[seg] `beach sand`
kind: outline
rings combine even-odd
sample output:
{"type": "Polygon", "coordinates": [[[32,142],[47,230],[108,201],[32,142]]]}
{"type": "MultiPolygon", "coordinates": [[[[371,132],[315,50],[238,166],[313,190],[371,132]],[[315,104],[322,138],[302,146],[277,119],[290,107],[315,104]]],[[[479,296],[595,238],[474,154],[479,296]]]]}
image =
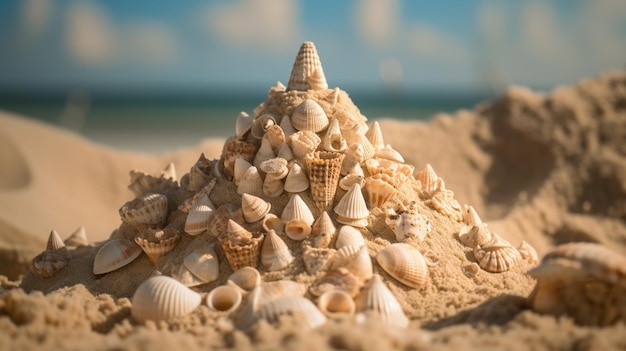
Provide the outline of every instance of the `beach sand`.
{"type": "MultiPolygon", "coordinates": [[[[428,287],[408,290],[374,266],[401,303],[412,322],[406,330],[369,320],[361,324],[348,320],[330,321],[315,330],[304,329],[300,320],[284,318],[275,326],[262,321],[248,334],[237,329],[226,315],[210,311],[204,304],[187,316],[167,322],[139,324],[130,315],[130,298],[137,285],[156,270],[166,272],[199,242],[184,233],[171,257],[151,266],[144,254],[125,268],[97,278],[90,272],[96,249],[121,225],[118,208],[135,196],[127,189],[130,170],[137,169],[156,174],[171,161],[181,177],[204,152],[208,159],[219,159],[224,140],[207,140],[196,147],[156,156],[118,151],[92,143],[72,133],[2,111],[0,115],[0,159],[4,169],[0,173],[0,303],[0,345],[4,349],[112,349],[139,350],[177,348],[290,349],[430,350],[460,348],[467,349],[625,349],[624,322],[601,328],[576,325],[570,317],[543,316],[530,310],[526,301],[536,282],[525,273],[531,267],[523,261],[507,272],[494,274],[480,270],[473,278],[464,275],[461,267],[472,262],[472,250],[460,244],[456,236],[461,226],[420,202],[419,210],[427,215],[434,229],[421,245],[435,254],[436,262],[430,269],[428,287]],[[65,237],[83,224],[92,245],[78,251],[76,261],[51,278],[41,279],[28,270],[32,258],[42,251],[52,228],[65,237]]],[[[540,257],[558,244],[575,241],[601,243],[622,254],[626,252],[626,72],[614,72],[542,95],[520,87],[511,88],[500,98],[451,115],[439,115],[427,123],[380,120],[384,138],[418,171],[430,163],[459,203],[472,205],[491,229],[516,246],[524,239],[537,249],[540,257]]],[[[285,272],[265,274],[271,279],[288,278],[309,284],[313,278],[300,274],[301,260],[285,272]]],[[[204,295],[225,280],[230,268],[220,252],[220,279],[195,289],[204,295]]],[[[371,255],[393,240],[392,234],[366,238],[371,255]]],[[[228,194],[227,184],[216,190],[228,194]]],[[[273,203],[278,209],[285,204],[273,203]]]]}

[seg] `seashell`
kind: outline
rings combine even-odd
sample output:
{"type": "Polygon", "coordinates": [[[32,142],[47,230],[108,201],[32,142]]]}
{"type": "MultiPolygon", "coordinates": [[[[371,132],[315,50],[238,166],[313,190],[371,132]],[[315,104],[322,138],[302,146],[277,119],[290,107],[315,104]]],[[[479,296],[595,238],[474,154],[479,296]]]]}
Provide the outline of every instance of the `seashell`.
{"type": "Polygon", "coordinates": [[[258,170],[255,166],[251,166],[245,171],[243,176],[239,184],[237,189],[237,193],[241,195],[246,194],[252,195],[258,197],[263,196],[263,180],[258,170]]]}
{"type": "Polygon", "coordinates": [[[251,133],[254,137],[258,139],[262,139],[266,131],[272,126],[277,124],[276,116],[270,113],[266,113],[256,117],[253,124],[251,128],[251,133]]]}
{"type": "Polygon", "coordinates": [[[262,279],[259,271],[253,267],[247,266],[239,269],[231,274],[228,278],[227,283],[240,289],[241,289],[242,293],[246,293],[250,292],[255,288],[261,284],[262,279]]]}
{"type": "Polygon", "coordinates": [[[295,129],[291,123],[291,119],[287,116],[283,116],[282,120],[281,121],[280,126],[285,136],[286,140],[288,140],[292,134],[296,133],[295,129]]]}
{"type": "Polygon", "coordinates": [[[454,199],[454,195],[453,191],[446,189],[444,181],[440,177],[439,181],[440,185],[439,190],[434,194],[430,200],[430,205],[439,212],[443,214],[453,220],[459,222],[463,220],[463,216],[461,207],[459,203],[454,199]]]}
{"type": "Polygon", "coordinates": [[[321,66],[316,70],[315,70],[309,78],[309,88],[312,90],[319,90],[328,89],[328,86],[323,69],[321,66]]]}
{"type": "Polygon", "coordinates": [[[187,189],[191,191],[196,192],[202,188],[207,185],[210,180],[211,175],[212,171],[212,163],[205,156],[203,152],[197,162],[192,166],[188,175],[188,184],[186,185],[187,189]]]}
{"type": "Polygon", "coordinates": [[[331,152],[344,152],[347,148],[347,142],[344,138],[339,127],[339,122],[337,119],[333,119],[329,126],[323,139],[322,138],[322,143],[324,150],[331,152]]]}
{"type": "Polygon", "coordinates": [[[110,240],[107,242],[99,249],[94,258],[92,273],[96,275],[107,273],[123,267],[133,261],[142,253],[142,249],[132,241],[120,238],[110,240]]]}
{"type": "Polygon", "coordinates": [[[365,241],[361,232],[357,229],[349,225],[345,225],[340,228],[335,245],[336,248],[339,249],[346,246],[365,246],[365,241]]]}
{"type": "Polygon", "coordinates": [[[50,251],[60,249],[65,247],[65,243],[64,242],[61,238],[59,234],[55,230],[51,230],[47,243],[46,248],[46,250],[50,251]]]}
{"type": "Polygon", "coordinates": [[[409,325],[409,320],[404,313],[400,304],[394,295],[383,282],[379,274],[374,274],[365,286],[357,300],[356,305],[360,315],[365,316],[369,314],[378,317],[384,322],[393,326],[405,328],[409,325]]]}
{"type": "Polygon", "coordinates": [[[521,259],[526,260],[529,264],[533,265],[537,265],[539,262],[539,260],[537,252],[534,247],[530,245],[527,241],[523,240],[522,240],[520,244],[517,248],[517,249],[520,254],[521,259]]]}
{"type": "Polygon", "coordinates": [[[298,131],[290,136],[289,138],[291,145],[291,149],[294,156],[301,158],[310,153],[316,150],[321,141],[320,137],[316,133],[308,131],[298,131]]]}
{"type": "Polygon", "coordinates": [[[339,96],[340,90],[338,87],[333,88],[331,91],[325,98],[325,100],[329,102],[332,106],[335,106],[339,100],[339,96]]]}
{"type": "MultiPolygon", "coordinates": [[[[349,174],[345,176],[339,181],[339,187],[343,190],[348,191],[352,186],[353,185],[358,183],[361,187],[365,187],[365,178],[363,175],[353,174],[349,174]]],[[[358,169],[361,169],[359,165],[358,169]]]]}
{"type": "Polygon", "coordinates": [[[191,290],[171,277],[163,276],[154,276],[149,278],[139,285],[132,298],[131,314],[136,321],[143,323],[149,320],[158,322],[181,316],[187,315],[199,306],[201,301],[201,295],[191,290]]]}
{"type": "Polygon", "coordinates": [[[316,275],[318,271],[325,270],[330,262],[330,261],[335,254],[336,250],[329,248],[318,248],[307,246],[306,245],[302,255],[307,272],[312,275],[316,275]]]}
{"type": "Polygon", "coordinates": [[[277,157],[283,158],[284,159],[288,161],[292,160],[294,157],[294,156],[291,149],[287,143],[284,143],[280,148],[277,153],[277,157]]]}
{"type": "Polygon", "coordinates": [[[190,210],[186,218],[184,230],[189,234],[193,236],[202,233],[207,230],[207,226],[210,218],[212,214],[215,209],[215,207],[208,197],[205,195],[196,202],[190,210]]]}
{"type": "Polygon", "coordinates": [[[411,211],[400,211],[396,212],[393,208],[388,208],[386,212],[386,223],[394,232],[397,241],[401,242],[409,238],[419,238],[420,241],[423,241],[425,237],[431,230],[431,226],[430,222],[426,216],[418,213],[415,208],[411,211]]]}
{"type": "Polygon", "coordinates": [[[286,91],[293,90],[306,91],[310,89],[323,89],[325,78],[322,79],[323,75],[321,63],[317,51],[313,42],[304,42],[300,48],[293,65],[286,91]],[[311,85],[311,79],[313,75],[313,88],[311,85]],[[316,73],[319,69],[320,71],[316,73]]]}
{"type": "Polygon", "coordinates": [[[369,159],[373,157],[374,156],[376,151],[374,147],[364,134],[357,130],[361,128],[357,124],[354,128],[354,133],[355,137],[353,143],[361,144],[363,148],[363,159],[364,161],[369,159]]]}
{"type": "Polygon", "coordinates": [[[313,246],[317,248],[325,248],[329,246],[336,232],[336,228],[326,210],[322,212],[322,213],[314,223],[311,228],[311,233],[313,237],[313,246]]]}
{"type": "Polygon", "coordinates": [[[259,301],[261,304],[272,300],[281,297],[291,296],[294,297],[303,297],[307,290],[307,286],[301,283],[296,282],[291,280],[276,280],[278,281],[264,282],[259,287],[261,292],[259,297],[259,301]]]}
{"type": "Polygon", "coordinates": [[[382,159],[390,160],[399,163],[404,163],[405,161],[402,155],[397,151],[391,147],[392,146],[388,144],[382,148],[378,149],[377,150],[374,155],[374,157],[382,159]]]}
{"type": "Polygon", "coordinates": [[[244,193],[242,196],[242,210],[245,221],[249,223],[253,223],[258,221],[264,218],[268,214],[271,209],[271,204],[256,196],[244,193]]]}
{"type": "Polygon", "coordinates": [[[241,111],[237,117],[236,122],[235,129],[235,133],[238,138],[243,138],[246,133],[250,130],[253,124],[253,118],[250,117],[246,112],[242,111],[241,111]]]}
{"type": "Polygon", "coordinates": [[[263,136],[262,143],[266,143],[269,144],[273,152],[276,153],[280,150],[281,146],[285,143],[286,139],[285,135],[282,129],[279,125],[271,125],[267,130],[263,136]]]}
{"type": "Polygon", "coordinates": [[[329,120],[324,110],[316,101],[309,99],[305,99],[302,103],[295,108],[291,117],[291,124],[296,130],[317,133],[322,131],[329,125],[329,120]]]}
{"type": "Polygon", "coordinates": [[[241,157],[239,157],[235,160],[234,169],[234,177],[233,177],[235,185],[239,185],[242,178],[248,168],[252,167],[252,164],[241,157]]]}
{"type": "Polygon", "coordinates": [[[256,320],[264,319],[271,324],[275,324],[279,322],[279,317],[287,315],[301,317],[306,327],[313,329],[326,323],[326,318],[316,306],[307,298],[295,296],[284,296],[282,297],[278,297],[259,306],[257,311],[255,314],[256,320]]]}
{"type": "Polygon", "coordinates": [[[271,213],[269,213],[263,218],[263,222],[262,225],[266,232],[270,232],[268,231],[273,230],[278,234],[284,233],[283,232],[284,228],[284,224],[280,218],[275,215],[271,213]]]}
{"type": "Polygon", "coordinates": [[[228,203],[221,206],[215,210],[209,220],[207,227],[207,231],[209,235],[216,238],[227,234],[228,221],[232,219],[233,220],[239,223],[243,223],[245,220],[243,216],[241,208],[233,204],[228,203]]]}
{"type": "Polygon", "coordinates": [[[47,278],[53,276],[57,272],[65,267],[71,258],[71,256],[65,247],[54,250],[46,250],[41,253],[32,259],[31,264],[31,269],[39,278],[47,278]]]}
{"type": "Polygon", "coordinates": [[[371,278],[373,273],[372,263],[366,246],[363,245],[359,246],[344,246],[339,248],[329,264],[329,269],[345,268],[358,278],[365,281],[371,278]]]}
{"type": "Polygon", "coordinates": [[[270,94],[272,93],[283,92],[287,89],[286,88],[282,82],[278,81],[274,84],[276,85],[271,88],[270,88],[269,92],[270,94]]]}
{"type": "Polygon", "coordinates": [[[353,174],[359,174],[353,170],[356,166],[360,167],[359,164],[364,160],[363,151],[363,146],[360,144],[350,144],[344,153],[345,157],[342,166],[341,171],[341,175],[353,174]]]}
{"type": "Polygon", "coordinates": [[[368,139],[375,150],[379,150],[385,147],[384,143],[381,129],[378,121],[373,121],[370,125],[365,135],[367,139],[368,139]]]}
{"type": "Polygon", "coordinates": [[[488,243],[493,240],[494,236],[492,232],[488,228],[486,223],[482,223],[478,225],[467,225],[463,226],[459,232],[459,238],[461,242],[465,245],[473,248],[479,245],[484,245],[488,243]]]}
{"type": "Polygon", "coordinates": [[[334,199],[344,156],[343,154],[323,151],[317,151],[305,159],[307,166],[309,179],[311,186],[311,195],[318,209],[322,211],[330,210],[334,199]]]}
{"type": "Polygon", "coordinates": [[[199,278],[204,283],[208,283],[217,279],[219,275],[219,263],[217,255],[212,245],[209,246],[199,247],[186,256],[183,262],[184,266],[195,276],[199,278]]]}
{"type": "Polygon", "coordinates": [[[474,256],[480,267],[487,271],[494,273],[498,273],[506,271],[512,268],[517,260],[521,258],[519,252],[508,242],[495,233],[492,242],[490,242],[482,246],[478,244],[474,249],[474,256]]]}
{"type": "Polygon", "coordinates": [[[69,237],[64,240],[64,244],[67,246],[85,246],[89,244],[86,233],[86,230],[84,226],[81,226],[75,230],[69,237]]]}
{"type": "Polygon", "coordinates": [[[477,275],[480,270],[480,266],[475,262],[470,262],[472,263],[466,264],[462,267],[462,271],[467,277],[471,278],[477,275]]]}
{"type": "Polygon", "coordinates": [[[277,271],[286,268],[294,259],[290,252],[286,243],[277,235],[275,231],[271,230],[266,235],[262,248],[261,255],[261,261],[264,267],[269,271],[277,271]]]}
{"type": "Polygon", "coordinates": [[[168,212],[168,205],[167,196],[160,194],[147,194],[136,198],[133,200],[125,203],[118,211],[123,222],[130,224],[137,228],[143,228],[164,225],[168,212]]]}
{"type": "Polygon", "coordinates": [[[228,261],[231,267],[234,271],[247,266],[256,267],[258,264],[261,246],[263,240],[263,236],[257,233],[247,240],[237,240],[227,236],[220,236],[218,239],[222,247],[228,261]]]}
{"type": "Polygon", "coordinates": [[[192,287],[204,284],[202,280],[189,271],[189,269],[183,264],[181,264],[176,267],[171,269],[170,276],[184,285],[188,287],[192,287]]]}
{"type": "Polygon", "coordinates": [[[346,193],[335,207],[334,210],[337,215],[337,222],[350,225],[357,227],[366,227],[368,224],[368,220],[369,212],[361,191],[361,186],[357,183],[355,183],[350,190],[346,193]]]}
{"type": "Polygon", "coordinates": [[[473,207],[468,205],[464,205],[463,218],[463,222],[470,226],[477,226],[482,224],[483,223],[481,219],[473,207]]]}
{"type": "Polygon", "coordinates": [[[282,180],[272,175],[267,175],[263,183],[262,190],[264,195],[268,197],[277,197],[281,195],[284,191],[284,184],[282,180]]]}
{"type": "Polygon", "coordinates": [[[288,163],[287,160],[279,157],[269,159],[262,162],[259,167],[260,170],[268,175],[270,175],[276,179],[282,179],[286,177],[290,169],[287,166],[288,163]]]}
{"type": "Polygon", "coordinates": [[[310,226],[315,220],[313,215],[307,204],[302,199],[298,194],[292,194],[290,198],[281,215],[281,219],[284,223],[288,223],[294,220],[300,219],[310,226]]]}
{"type": "Polygon", "coordinates": [[[186,199],[183,203],[178,206],[177,210],[182,211],[180,212],[188,213],[196,202],[201,198],[206,195],[208,197],[215,186],[217,182],[217,178],[213,178],[207,185],[190,198],[186,199]]]}
{"type": "Polygon", "coordinates": [[[307,176],[304,172],[301,167],[298,163],[293,163],[285,180],[284,189],[288,192],[292,193],[296,193],[304,191],[309,188],[310,184],[309,180],[307,176]]]}
{"type": "Polygon", "coordinates": [[[365,180],[365,188],[367,192],[370,208],[381,207],[395,193],[397,189],[387,182],[379,178],[367,177],[365,180]]]}
{"type": "Polygon", "coordinates": [[[176,244],[179,238],[179,235],[174,235],[166,239],[155,242],[149,241],[147,239],[140,237],[135,237],[135,243],[140,246],[147,256],[152,265],[155,265],[159,258],[163,256],[172,251],[176,244]]]}
{"type": "Polygon", "coordinates": [[[421,253],[416,249],[409,245],[401,243],[396,243],[388,246],[381,250],[376,256],[376,260],[383,270],[400,282],[412,288],[420,288],[426,285],[428,280],[428,271],[426,263],[421,253]]]}
{"type": "Polygon", "coordinates": [[[331,270],[311,285],[309,289],[310,293],[315,296],[319,296],[325,292],[331,290],[341,290],[346,292],[353,298],[358,295],[359,291],[363,285],[363,281],[348,270],[348,269],[342,267],[337,269],[331,270]]]}
{"type": "Polygon", "coordinates": [[[177,174],[174,163],[170,161],[166,166],[161,172],[161,176],[166,179],[169,179],[175,182],[177,181],[177,174]]]}
{"type": "Polygon", "coordinates": [[[253,161],[253,165],[258,168],[260,168],[260,164],[264,161],[275,158],[276,156],[269,143],[268,139],[263,139],[262,143],[255,156],[253,161]]]}
{"type": "Polygon", "coordinates": [[[240,305],[242,301],[242,294],[237,288],[230,285],[223,285],[215,288],[211,290],[207,296],[207,305],[211,310],[216,311],[230,313],[237,309],[240,305]]]}
{"type": "Polygon", "coordinates": [[[128,189],[132,191],[135,196],[141,196],[148,193],[164,193],[179,186],[176,180],[176,173],[173,164],[169,163],[159,176],[149,175],[142,171],[132,170],[129,172],[131,180],[128,189]]]}
{"type": "Polygon", "coordinates": [[[227,223],[227,231],[226,231],[228,239],[237,243],[244,243],[249,241],[253,236],[253,234],[241,225],[235,221],[230,218],[227,223]]]}
{"type": "Polygon", "coordinates": [[[329,290],[320,295],[318,299],[317,305],[321,312],[330,318],[335,318],[353,315],[356,310],[355,302],[349,294],[344,291],[338,290],[329,290]]]}
{"type": "Polygon", "coordinates": [[[419,182],[420,186],[420,197],[425,199],[432,198],[436,192],[440,189],[441,183],[440,177],[436,174],[434,170],[430,164],[426,164],[424,169],[417,173],[416,178],[419,182]]]}
{"type": "Polygon", "coordinates": [[[224,170],[228,175],[234,176],[234,166],[237,159],[241,157],[247,162],[252,163],[257,150],[256,146],[241,140],[239,140],[235,137],[236,138],[230,138],[225,142],[221,157],[223,164],[224,170]]]}
{"type": "Polygon", "coordinates": [[[293,240],[300,241],[306,239],[309,235],[311,231],[311,226],[303,219],[293,219],[286,223],[284,229],[285,233],[289,238],[293,240]]]}

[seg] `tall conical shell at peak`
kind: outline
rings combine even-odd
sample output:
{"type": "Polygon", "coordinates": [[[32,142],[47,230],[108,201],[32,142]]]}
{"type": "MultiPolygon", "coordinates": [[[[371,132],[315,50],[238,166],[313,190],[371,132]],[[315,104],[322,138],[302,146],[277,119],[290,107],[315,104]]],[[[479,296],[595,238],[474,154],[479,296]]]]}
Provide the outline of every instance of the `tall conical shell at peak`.
{"type": "Polygon", "coordinates": [[[304,42],[300,48],[295,60],[287,86],[287,90],[294,90],[305,91],[310,89],[314,90],[327,89],[328,87],[317,51],[313,42],[304,42]]]}

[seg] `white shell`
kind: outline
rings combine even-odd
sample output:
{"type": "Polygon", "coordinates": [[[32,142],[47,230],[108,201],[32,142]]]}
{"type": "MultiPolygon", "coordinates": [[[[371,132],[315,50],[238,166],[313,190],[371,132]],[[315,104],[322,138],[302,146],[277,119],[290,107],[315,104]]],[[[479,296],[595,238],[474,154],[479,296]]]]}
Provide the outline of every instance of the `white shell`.
{"type": "Polygon", "coordinates": [[[378,274],[374,274],[360,294],[357,301],[357,309],[360,315],[366,318],[369,313],[378,317],[384,322],[391,325],[402,328],[406,328],[409,324],[409,320],[404,313],[400,304],[394,295],[383,282],[381,278],[378,274]]]}
{"type": "Polygon", "coordinates": [[[363,150],[363,145],[354,143],[349,145],[344,154],[345,155],[341,170],[341,175],[354,174],[359,174],[353,170],[358,166],[360,168],[360,162],[364,161],[363,150]]]}
{"type": "Polygon", "coordinates": [[[378,121],[373,121],[370,125],[365,135],[375,150],[378,150],[383,148],[385,144],[384,143],[381,129],[379,124],[378,121]]]}
{"type": "Polygon", "coordinates": [[[120,238],[118,239],[113,239],[105,243],[98,251],[94,258],[93,269],[93,273],[97,275],[107,273],[120,268],[128,264],[138,257],[142,253],[142,249],[132,241],[120,238]]]}
{"type": "Polygon", "coordinates": [[[392,146],[388,144],[384,147],[379,149],[375,152],[374,157],[385,159],[400,163],[404,163],[405,161],[402,155],[397,151],[391,147],[392,146]]]}
{"type": "Polygon", "coordinates": [[[284,229],[284,224],[280,218],[275,215],[271,213],[267,213],[263,219],[262,225],[266,232],[270,232],[268,231],[273,230],[278,234],[279,234],[283,233],[284,229]]]}
{"type": "Polygon", "coordinates": [[[77,230],[72,233],[69,237],[64,240],[64,244],[68,246],[78,246],[87,245],[89,244],[86,233],[86,230],[84,226],[80,226],[77,230]]]}
{"type": "Polygon", "coordinates": [[[306,203],[302,199],[298,194],[292,194],[281,215],[281,219],[284,223],[288,223],[293,220],[300,219],[305,221],[309,226],[312,225],[315,219],[310,209],[306,203]]]}
{"type": "Polygon", "coordinates": [[[289,169],[287,166],[288,162],[286,159],[278,157],[270,159],[264,161],[260,164],[259,169],[263,172],[277,179],[282,179],[288,175],[289,169]]]}
{"type": "Polygon", "coordinates": [[[473,207],[474,206],[464,205],[463,218],[463,222],[470,226],[477,226],[482,224],[483,223],[481,219],[473,207]]]}
{"type": "Polygon", "coordinates": [[[326,211],[323,211],[311,228],[311,234],[313,237],[313,246],[317,248],[323,248],[328,247],[330,243],[334,237],[336,230],[336,228],[330,217],[326,211]]]}
{"type": "Polygon", "coordinates": [[[522,258],[520,254],[510,243],[494,233],[492,241],[482,246],[478,244],[474,249],[474,255],[480,267],[487,271],[497,273],[506,271],[512,268],[517,260],[522,258]]]}
{"type": "Polygon", "coordinates": [[[271,204],[260,198],[256,196],[244,193],[242,196],[242,210],[244,218],[248,223],[253,223],[258,221],[264,218],[269,212],[271,208],[271,204]]]}
{"type": "Polygon", "coordinates": [[[300,48],[293,65],[287,87],[287,90],[293,90],[306,91],[310,89],[327,89],[328,85],[324,76],[320,60],[317,51],[313,42],[304,42],[300,48]]]}
{"type": "Polygon", "coordinates": [[[292,126],[290,118],[287,116],[283,116],[283,117],[280,124],[281,129],[282,129],[286,139],[289,139],[290,136],[296,132],[295,128],[292,126]]]}
{"type": "Polygon", "coordinates": [[[184,258],[184,265],[191,273],[197,277],[204,283],[212,282],[218,278],[219,274],[219,263],[217,255],[212,246],[207,246],[203,247],[199,247],[184,258]]]}
{"type": "Polygon", "coordinates": [[[286,268],[294,259],[286,243],[279,237],[275,231],[271,230],[266,234],[261,253],[261,261],[264,267],[269,271],[277,271],[286,268]]]}
{"type": "Polygon", "coordinates": [[[373,271],[372,262],[366,246],[351,246],[344,246],[338,250],[331,260],[329,269],[333,269],[344,268],[357,277],[364,281],[368,280],[372,277],[373,271]]]}
{"type": "Polygon", "coordinates": [[[207,297],[207,306],[212,310],[216,311],[229,313],[233,311],[238,308],[242,301],[242,294],[237,288],[230,285],[223,285],[217,287],[210,291],[207,297]]]}
{"type": "Polygon", "coordinates": [[[344,291],[340,290],[330,290],[323,293],[319,296],[317,304],[320,310],[329,318],[334,318],[353,315],[357,309],[354,301],[350,295],[344,291]]]}
{"type": "Polygon", "coordinates": [[[322,140],[322,145],[324,150],[332,152],[344,152],[347,148],[347,141],[344,139],[339,126],[339,122],[337,119],[333,119],[329,126],[323,139],[322,140]]]}
{"type": "Polygon", "coordinates": [[[265,196],[270,197],[277,197],[281,195],[284,191],[284,184],[281,178],[275,176],[271,174],[267,174],[265,178],[262,189],[265,196]]]}
{"type": "Polygon", "coordinates": [[[386,214],[386,223],[394,232],[397,241],[401,242],[409,238],[417,238],[421,241],[423,241],[425,237],[431,230],[431,226],[430,222],[426,216],[418,213],[415,209],[411,211],[400,211],[397,213],[392,209],[388,207],[386,214]]]}
{"type": "Polygon", "coordinates": [[[329,123],[328,117],[323,109],[316,101],[309,99],[305,99],[302,103],[295,108],[291,117],[291,125],[297,130],[317,133],[325,129],[329,123]]]}
{"type": "Polygon", "coordinates": [[[298,163],[294,163],[291,167],[287,176],[284,184],[284,188],[287,192],[294,193],[298,193],[304,191],[309,188],[309,180],[307,176],[298,163]]]}
{"type": "Polygon", "coordinates": [[[174,279],[166,276],[154,276],[149,278],[140,285],[135,292],[132,298],[132,304],[131,313],[134,319],[140,322],[144,322],[148,320],[152,320],[156,322],[167,320],[175,317],[187,315],[200,305],[201,299],[200,294],[196,293],[174,279]]]}
{"type": "Polygon", "coordinates": [[[206,194],[197,201],[190,210],[188,214],[185,222],[185,226],[184,231],[191,235],[197,235],[205,231],[206,231],[209,220],[215,208],[214,204],[210,200],[206,194]]]}
{"type": "Polygon", "coordinates": [[[361,232],[357,229],[349,225],[345,225],[340,228],[335,244],[335,248],[340,249],[346,246],[365,246],[365,241],[361,232]]]}
{"type": "Polygon", "coordinates": [[[272,324],[279,322],[279,317],[286,315],[297,315],[302,318],[306,326],[310,328],[315,328],[326,323],[326,318],[316,306],[308,299],[303,297],[289,296],[284,296],[273,299],[261,305],[255,315],[257,320],[264,319],[272,324]]]}
{"type": "Polygon", "coordinates": [[[358,183],[362,188],[366,185],[366,181],[364,175],[363,177],[362,171],[360,166],[358,166],[358,169],[361,170],[361,174],[349,174],[343,177],[339,182],[339,187],[343,190],[348,191],[353,185],[358,183]]]}
{"type": "Polygon", "coordinates": [[[383,206],[386,201],[397,191],[392,185],[385,181],[379,178],[367,177],[365,180],[365,188],[368,195],[369,204],[371,208],[379,207],[383,206]]]}
{"type": "Polygon", "coordinates": [[[228,278],[228,284],[235,286],[242,290],[242,293],[248,293],[261,284],[262,279],[259,271],[255,267],[246,266],[232,273],[228,278]]]}
{"type": "Polygon", "coordinates": [[[262,143],[266,143],[270,146],[273,153],[277,153],[282,145],[286,142],[285,135],[281,127],[277,125],[273,125],[268,128],[265,133],[262,139],[262,143]]]}
{"type": "Polygon", "coordinates": [[[388,246],[383,249],[377,254],[376,259],[379,265],[390,275],[400,282],[410,287],[419,288],[425,286],[428,280],[428,271],[426,263],[421,253],[416,249],[409,245],[401,243],[396,243],[388,246]]]}
{"type": "Polygon", "coordinates": [[[293,219],[286,223],[284,229],[286,235],[293,240],[299,241],[303,240],[307,238],[311,232],[311,225],[308,224],[306,220],[302,219],[293,219]]]}
{"type": "Polygon", "coordinates": [[[289,139],[291,143],[291,149],[295,157],[299,157],[301,158],[310,153],[316,150],[318,146],[321,142],[321,139],[316,133],[308,131],[298,131],[290,136],[289,139]]]}
{"type": "Polygon", "coordinates": [[[293,153],[291,149],[287,143],[284,143],[280,148],[277,153],[277,157],[283,158],[284,159],[288,161],[292,160],[294,157],[293,153]]]}
{"type": "Polygon", "coordinates": [[[340,223],[360,227],[365,227],[368,223],[369,212],[359,184],[355,183],[350,190],[346,193],[335,207],[334,210],[338,216],[336,220],[340,223]]]}
{"type": "Polygon", "coordinates": [[[241,180],[244,176],[245,172],[248,168],[252,167],[252,164],[241,157],[239,157],[235,160],[234,169],[234,181],[235,185],[239,185],[241,180]]]}
{"type": "Polygon", "coordinates": [[[251,128],[253,124],[253,118],[250,117],[246,112],[242,111],[243,112],[240,112],[236,120],[235,130],[237,137],[242,138],[251,128]]]}
{"type": "Polygon", "coordinates": [[[61,238],[57,231],[53,230],[51,230],[47,243],[46,248],[46,250],[52,251],[50,250],[56,250],[65,247],[65,243],[64,242],[61,238]]]}
{"type": "Polygon", "coordinates": [[[255,166],[250,166],[252,167],[247,168],[239,184],[237,189],[237,193],[241,195],[245,194],[249,194],[255,196],[259,196],[259,197],[263,195],[262,186],[263,188],[263,180],[260,174],[255,166]]]}
{"type": "Polygon", "coordinates": [[[268,140],[264,138],[259,149],[258,150],[254,158],[253,162],[253,166],[257,167],[259,169],[262,162],[275,158],[276,156],[268,140]]]}

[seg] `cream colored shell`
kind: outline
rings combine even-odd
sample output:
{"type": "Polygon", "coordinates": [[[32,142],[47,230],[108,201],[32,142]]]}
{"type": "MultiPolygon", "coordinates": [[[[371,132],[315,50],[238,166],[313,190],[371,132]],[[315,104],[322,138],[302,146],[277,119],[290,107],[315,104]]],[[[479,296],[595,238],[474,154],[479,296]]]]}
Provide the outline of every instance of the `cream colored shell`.
{"type": "Polygon", "coordinates": [[[191,290],[171,277],[163,276],[152,276],[139,285],[132,298],[132,302],[131,313],[134,319],[142,323],[151,320],[156,322],[168,320],[172,318],[187,315],[199,306],[201,301],[201,296],[197,293],[191,290]]]}
{"type": "Polygon", "coordinates": [[[350,190],[346,193],[335,207],[333,211],[338,215],[337,220],[339,223],[346,224],[358,227],[364,227],[368,225],[369,210],[368,209],[359,184],[355,183],[350,190]]]}
{"type": "Polygon", "coordinates": [[[381,250],[376,256],[376,260],[383,270],[400,282],[412,288],[420,288],[425,286],[428,281],[428,269],[425,261],[421,253],[416,249],[409,245],[401,243],[396,243],[388,246],[381,250]]]}
{"type": "Polygon", "coordinates": [[[212,214],[215,209],[215,207],[208,197],[209,196],[204,195],[193,205],[188,214],[185,223],[184,229],[188,234],[193,235],[197,235],[205,231],[206,231],[209,220],[212,214]]]}
{"type": "Polygon", "coordinates": [[[261,261],[264,267],[269,271],[274,271],[281,270],[285,268],[294,261],[294,259],[286,243],[278,235],[275,231],[271,230],[266,234],[261,253],[261,261]]]}
{"type": "Polygon", "coordinates": [[[221,312],[228,313],[232,312],[238,308],[242,301],[242,294],[239,289],[233,286],[229,285],[223,285],[215,288],[211,290],[207,296],[207,305],[211,310],[221,312]]]}
{"type": "Polygon", "coordinates": [[[140,228],[154,226],[158,226],[164,223],[167,217],[168,211],[168,205],[167,196],[160,194],[146,194],[124,204],[119,210],[120,218],[125,222],[140,228]]]}
{"type": "Polygon", "coordinates": [[[107,241],[98,251],[95,256],[92,270],[95,275],[111,272],[118,269],[128,264],[137,258],[142,253],[142,249],[135,243],[126,239],[119,238],[107,241]]]}
{"type": "Polygon", "coordinates": [[[402,328],[406,328],[409,324],[409,320],[406,316],[400,304],[394,295],[383,282],[381,278],[378,274],[374,274],[362,291],[357,300],[357,309],[360,315],[364,319],[372,315],[380,319],[384,322],[391,325],[402,328]]]}
{"type": "Polygon", "coordinates": [[[87,237],[86,230],[84,226],[81,226],[75,230],[69,237],[64,240],[64,244],[67,246],[75,246],[73,247],[88,245],[89,243],[87,237]]]}
{"type": "Polygon", "coordinates": [[[271,204],[267,202],[261,198],[250,194],[244,193],[242,196],[242,209],[243,215],[247,223],[253,223],[261,220],[268,214],[271,209],[271,204]]]}
{"type": "Polygon", "coordinates": [[[315,101],[311,99],[305,99],[302,103],[295,108],[291,117],[291,124],[296,130],[313,132],[316,133],[323,131],[329,124],[329,120],[323,108],[315,101]]]}
{"type": "Polygon", "coordinates": [[[330,318],[341,318],[355,314],[356,308],[355,303],[352,297],[344,291],[338,290],[329,290],[320,295],[317,302],[317,306],[319,307],[320,311],[330,318]]]}
{"type": "Polygon", "coordinates": [[[519,252],[508,242],[495,234],[492,241],[482,246],[478,244],[474,249],[474,255],[480,267],[489,272],[498,273],[510,270],[514,266],[516,261],[521,258],[519,252]]]}

